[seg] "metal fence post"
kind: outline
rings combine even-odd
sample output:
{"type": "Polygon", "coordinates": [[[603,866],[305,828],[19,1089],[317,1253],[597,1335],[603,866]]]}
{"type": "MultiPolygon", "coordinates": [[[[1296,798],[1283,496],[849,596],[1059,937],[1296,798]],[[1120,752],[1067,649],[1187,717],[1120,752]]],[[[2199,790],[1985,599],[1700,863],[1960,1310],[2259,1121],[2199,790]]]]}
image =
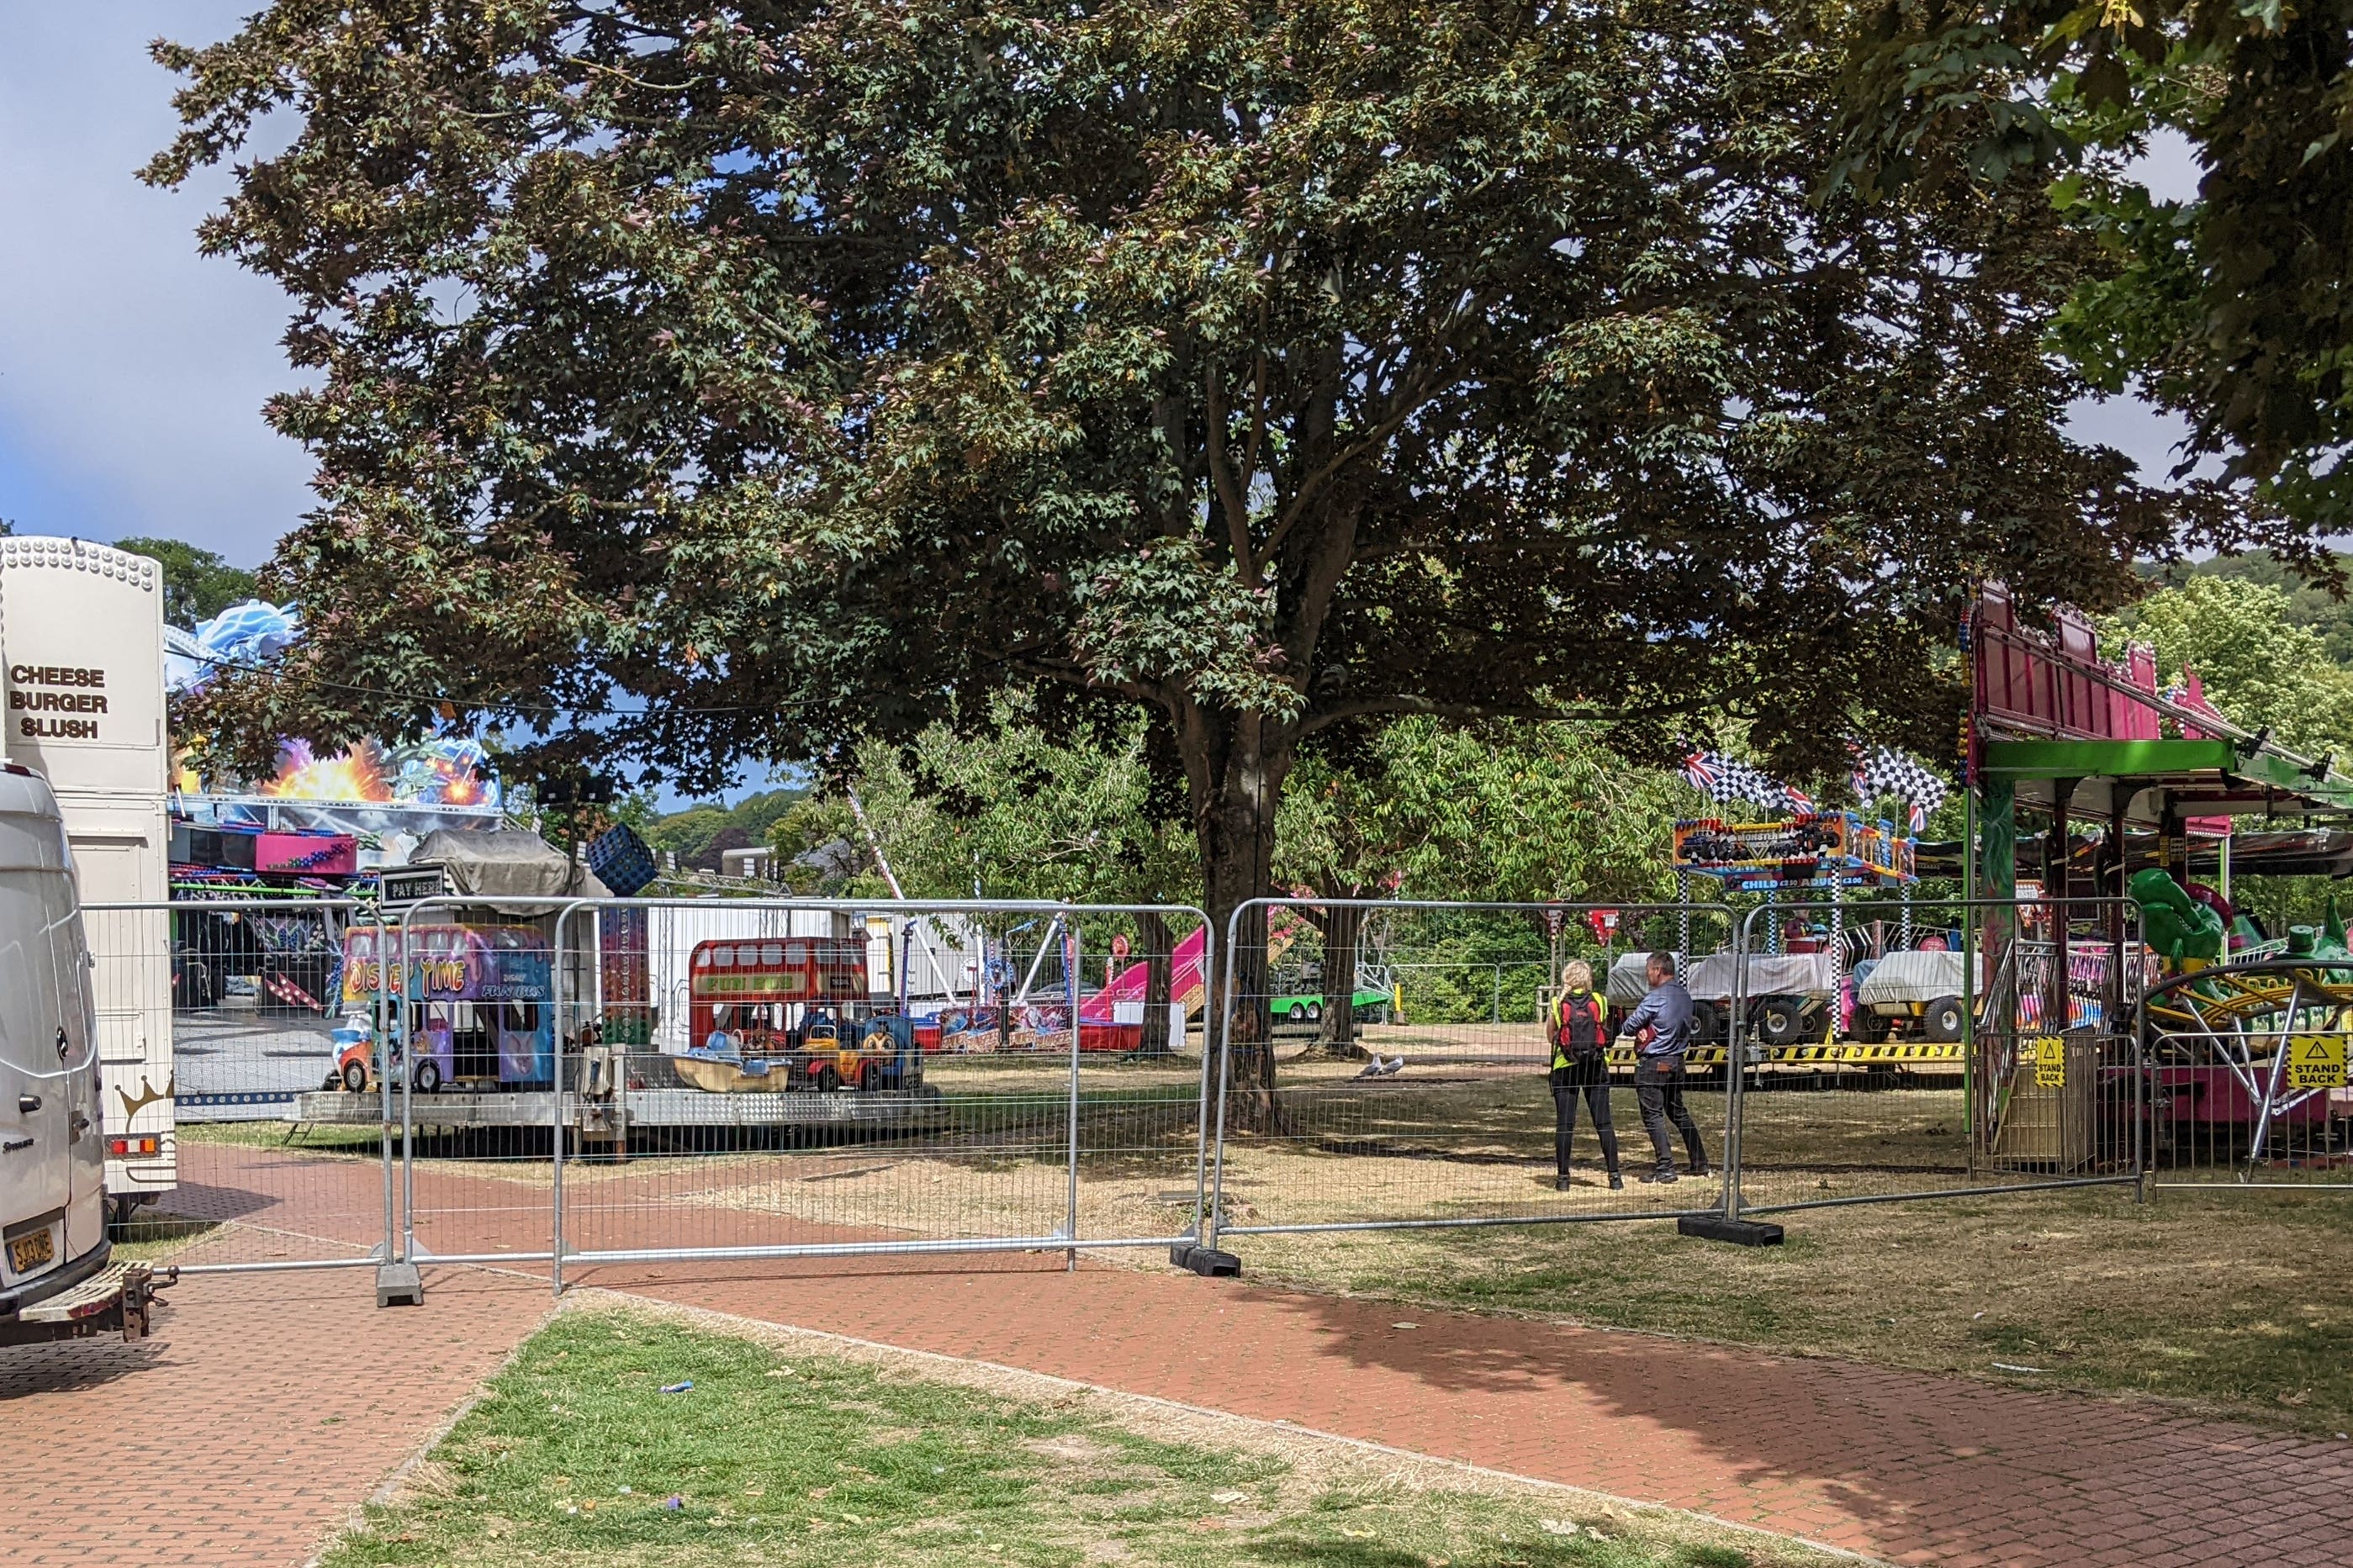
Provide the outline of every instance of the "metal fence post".
{"type": "Polygon", "coordinates": [[[1208,1045],[1206,1029],[1213,1020],[1217,1026],[1219,1063],[1213,1185],[1208,1204],[1204,1248],[1218,1250],[1222,1215],[1222,1191],[1228,1132],[1227,1108],[1230,1093],[1230,1029],[1234,1011],[1232,993],[1235,981],[1235,948],[1239,939],[1239,921],[1249,901],[1229,912],[1221,984],[1218,993],[1204,1003],[1217,1013],[1215,1020],[1205,1019],[1205,1050],[1208,1045]]]}
{"type": "Polygon", "coordinates": [[[1752,911],[1729,931],[1733,963],[1730,1016],[1726,1022],[1727,1095],[1723,1210],[1726,1221],[1737,1221],[1741,1206],[1742,1139],[1747,1064],[1745,1028],[1747,945],[1752,911]]]}
{"type": "Polygon", "coordinates": [[[387,1264],[398,1260],[399,1237],[396,1220],[392,1114],[393,1019],[388,996],[388,933],[380,902],[375,913],[375,982],[374,991],[372,1048],[375,1062],[379,1110],[383,1215],[385,1226],[381,1261],[387,1264]]]}
{"type": "Polygon", "coordinates": [[[1206,1247],[1210,1244],[1203,1227],[1208,1208],[1209,1158],[1211,1135],[1210,1107],[1212,1042],[1214,1033],[1210,1013],[1210,983],[1220,955],[1212,923],[1204,916],[1202,928],[1204,949],[1201,965],[1202,1005],[1202,1047],[1197,1119],[1197,1175],[1195,1194],[1196,1206],[1192,1233],[1195,1245],[1206,1247]]]}
{"type": "Polygon", "coordinates": [[[1063,920],[1067,992],[1071,1031],[1068,1109],[1068,1195],[1066,1236],[1071,1244],[1066,1252],[1066,1269],[1075,1272],[1078,1263],[1080,1180],[1081,1038],[1081,939],[1076,913],[1068,913],[1063,920]]]}
{"type": "Polygon", "coordinates": [[[556,917],[550,990],[551,1024],[554,1060],[551,1124],[551,1279],[553,1295],[560,1299],[565,1289],[564,1268],[565,1238],[564,1184],[565,1128],[565,930],[577,904],[561,910],[556,917]]]}
{"type": "Polygon", "coordinates": [[[416,1044],[407,1026],[410,1005],[409,971],[415,915],[421,904],[412,904],[403,911],[399,952],[403,980],[401,1017],[402,1058],[402,1201],[403,1221],[401,1259],[413,1267],[416,1263],[413,1097],[416,1076],[416,1044]]]}

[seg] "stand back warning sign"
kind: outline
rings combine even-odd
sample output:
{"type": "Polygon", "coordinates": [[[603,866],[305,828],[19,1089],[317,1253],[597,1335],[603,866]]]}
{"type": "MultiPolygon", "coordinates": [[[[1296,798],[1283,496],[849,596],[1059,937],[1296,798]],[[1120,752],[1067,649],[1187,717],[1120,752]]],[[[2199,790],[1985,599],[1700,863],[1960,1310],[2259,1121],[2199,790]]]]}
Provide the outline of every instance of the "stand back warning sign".
{"type": "Polygon", "coordinates": [[[2335,1033],[2292,1035],[2288,1040],[2287,1087],[2295,1089],[2322,1089],[2346,1087],[2348,1082],[2348,1036],[2335,1033]]]}
{"type": "Polygon", "coordinates": [[[2064,1088],[2066,1065],[2064,1041],[2060,1036],[2035,1037],[2031,1041],[2036,1085],[2042,1088],[2064,1088]]]}

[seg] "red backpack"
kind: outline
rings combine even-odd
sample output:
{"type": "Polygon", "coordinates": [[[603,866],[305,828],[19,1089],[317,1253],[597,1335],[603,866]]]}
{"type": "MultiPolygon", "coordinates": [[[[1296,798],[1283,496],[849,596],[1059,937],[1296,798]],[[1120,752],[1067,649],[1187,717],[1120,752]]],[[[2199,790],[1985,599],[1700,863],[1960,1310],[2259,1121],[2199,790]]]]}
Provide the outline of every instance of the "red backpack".
{"type": "Polygon", "coordinates": [[[1553,1007],[1556,1022],[1552,1036],[1556,1062],[1589,1062],[1602,1057],[1607,1046],[1600,999],[1590,992],[1581,998],[1559,997],[1553,1007]]]}

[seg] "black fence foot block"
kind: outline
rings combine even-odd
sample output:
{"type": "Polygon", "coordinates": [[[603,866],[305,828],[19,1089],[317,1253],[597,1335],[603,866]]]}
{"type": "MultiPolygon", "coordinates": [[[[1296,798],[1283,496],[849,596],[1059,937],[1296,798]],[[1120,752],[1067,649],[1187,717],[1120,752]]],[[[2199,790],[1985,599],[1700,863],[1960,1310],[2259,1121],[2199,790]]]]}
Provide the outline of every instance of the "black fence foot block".
{"type": "Polygon", "coordinates": [[[1170,1261],[1173,1266],[1209,1278],[1238,1278],[1241,1272],[1241,1261],[1236,1255],[1213,1248],[1207,1248],[1187,1243],[1178,1243],[1170,1247],[1170,1261]]]}
{"type": "Polygon", "coordinates": [[[1748,1247],[1779,1246],[1784,1242],[1784,1230],[1780,1225],[1749,1220],[1729,1219],[1715,1215],[1683,1215],[1678,1221],[1679,1234],[1748,1247]]]}

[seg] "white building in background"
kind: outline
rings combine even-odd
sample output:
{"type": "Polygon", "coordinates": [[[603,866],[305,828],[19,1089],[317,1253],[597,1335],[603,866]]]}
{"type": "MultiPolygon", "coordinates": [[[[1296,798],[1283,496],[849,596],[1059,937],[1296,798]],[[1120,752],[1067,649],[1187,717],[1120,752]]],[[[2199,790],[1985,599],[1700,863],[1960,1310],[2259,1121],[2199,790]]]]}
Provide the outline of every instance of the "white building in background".
{"type": "MultiPolygon", "coordinates": [[[[0,669],[5,669],[5,759],[35,769],[47,781],[59,805],[83,905],[162,904],[168,895],[167,798],[170,756],[164,689],[164,594],[157,562],[72,538],[0,537],[0,669]]],[[[95,972],[108,1194],[119,1204],[151,1200],[176,1184],[173,1070],[170,917],[161,909],[108,911],[100,908],[84,918],[95,972]]]]}

